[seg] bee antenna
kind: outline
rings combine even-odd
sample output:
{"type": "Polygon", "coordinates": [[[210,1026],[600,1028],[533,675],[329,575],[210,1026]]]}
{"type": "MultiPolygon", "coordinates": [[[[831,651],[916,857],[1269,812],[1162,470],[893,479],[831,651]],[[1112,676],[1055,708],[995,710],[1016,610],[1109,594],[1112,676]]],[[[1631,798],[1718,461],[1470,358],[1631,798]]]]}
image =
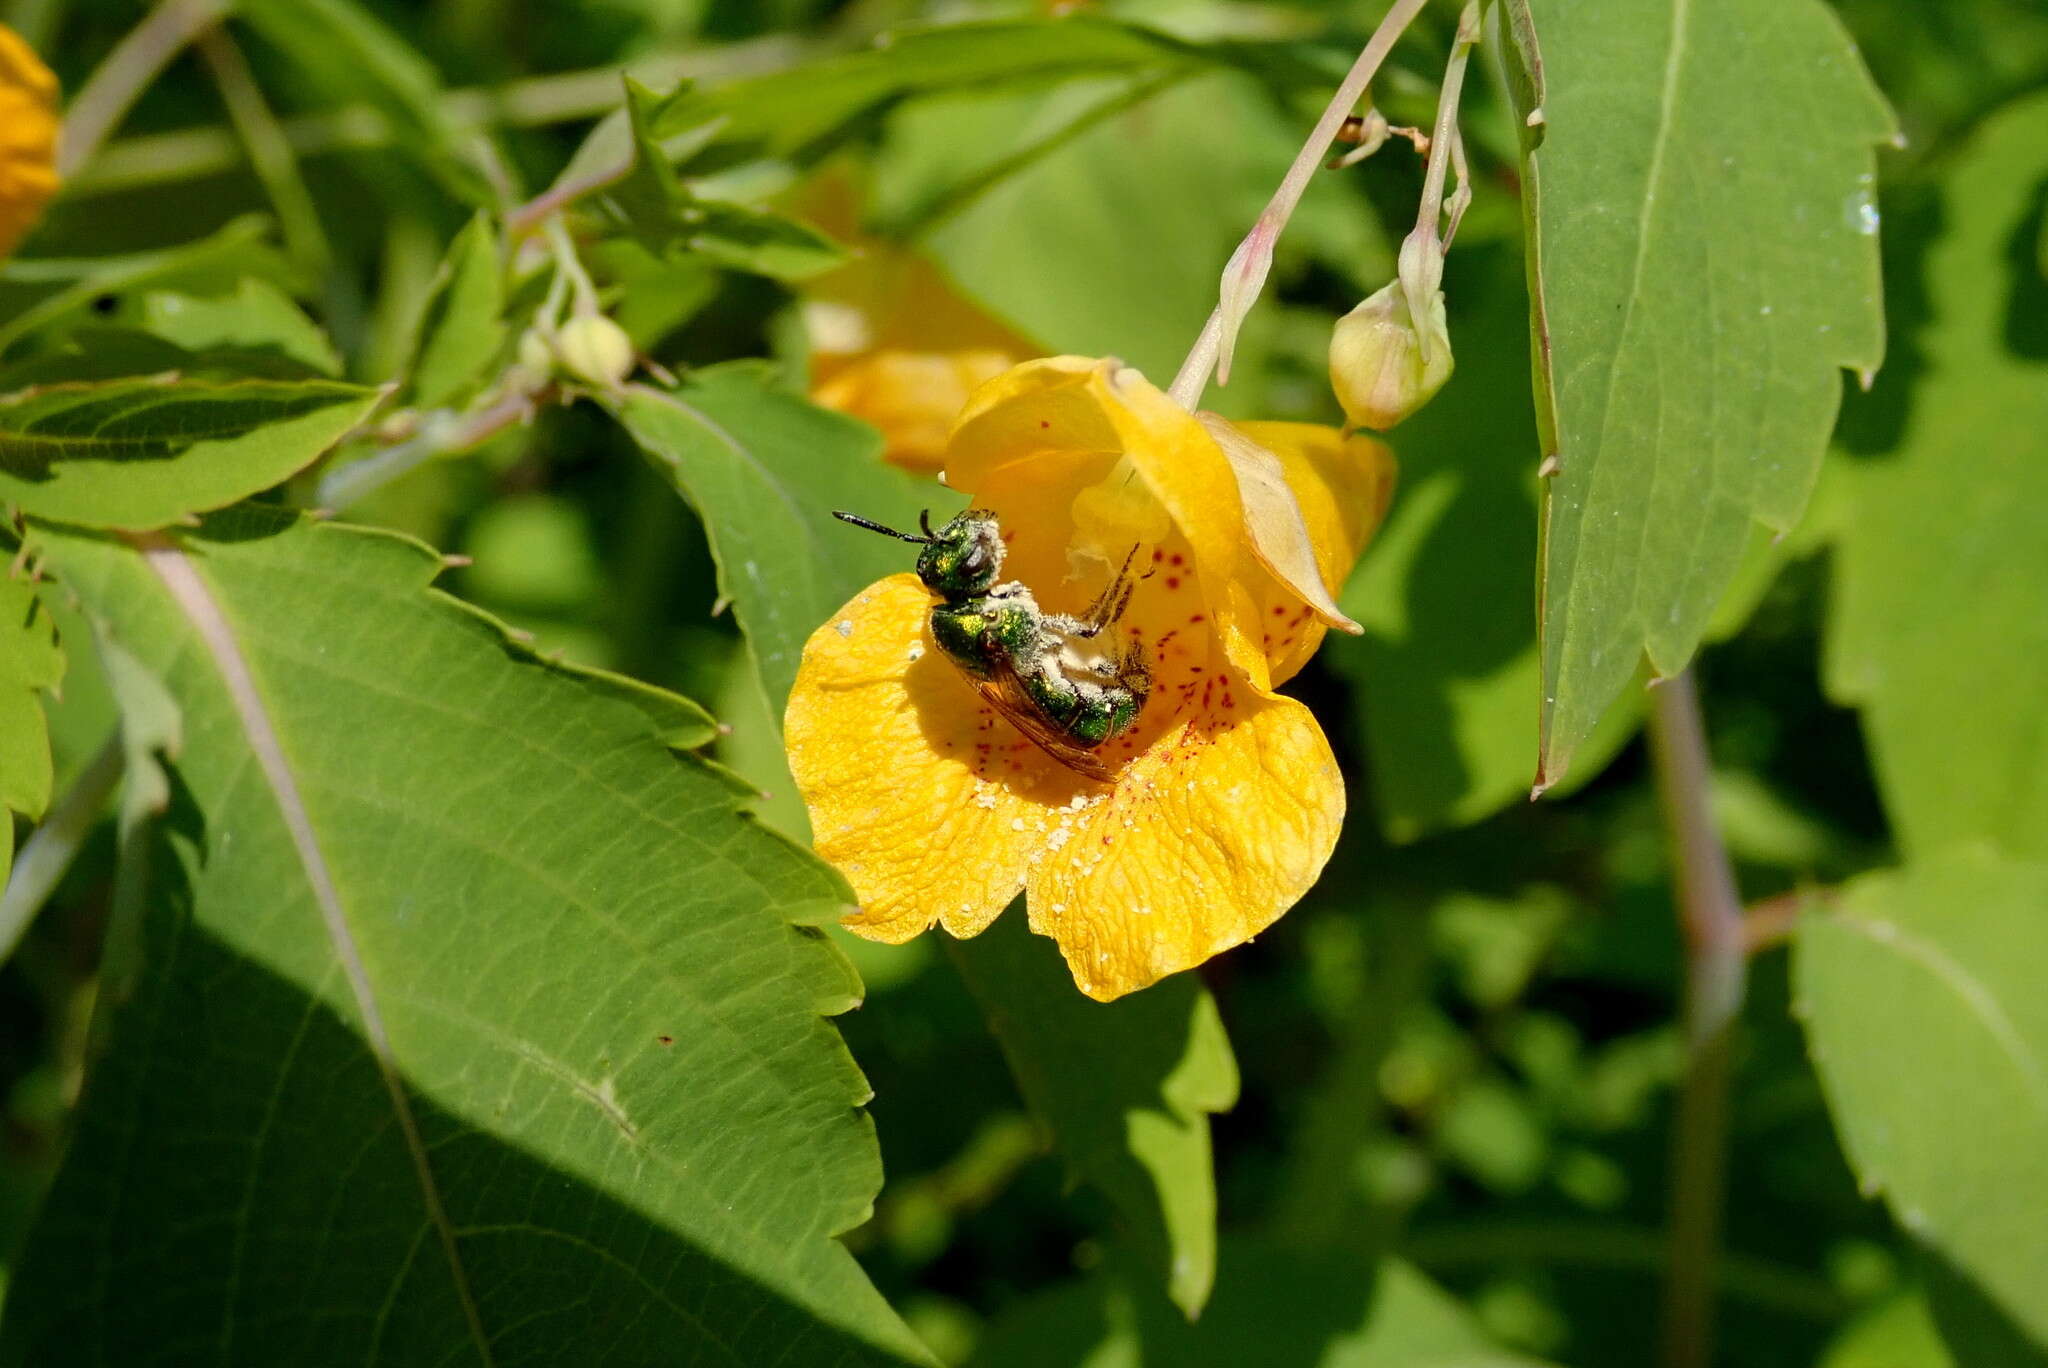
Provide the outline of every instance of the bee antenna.
{"type": "Polygon", "coordinates": [[[928,541],[933,539],[935,535],[931,527],[928,509],[921,509],[920,514],[920,525],[928,541]]]}
{"type": "Polygon", "coordinates": [[[849,512],[834,510],[833,516],[843,521],[862,528],[914,544],[927,544],[933,539],[929,532],[928,523],[926,528],[927,535],[922,537],[911,535],[849,512]]]}

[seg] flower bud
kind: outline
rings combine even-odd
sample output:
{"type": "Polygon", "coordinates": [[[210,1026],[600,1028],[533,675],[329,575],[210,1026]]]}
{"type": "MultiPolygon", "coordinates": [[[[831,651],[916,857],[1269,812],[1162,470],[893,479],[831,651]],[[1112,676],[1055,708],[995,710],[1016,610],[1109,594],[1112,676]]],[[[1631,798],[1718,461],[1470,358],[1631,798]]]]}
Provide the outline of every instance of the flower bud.
{"type": "Polygon", "coordinates": [[[1454,367],[1442,290],[1432,285],[1421,296],[1427,311],[1419,326],[1411,307],[1411,292],[1398,278],[1371,296],[1335,324],[1329,354],[1331,382],[1351,426],[1389,430],[1428,402],[1448,379],[1454,367]]]}
{"type": "Polygon", "coordinates": [[[628,334],[613,320],[601,314],[584,314],[571,319],[557,333],[554,344],[555,355],[570,373],[591,384],[607,389],[617,388],[634,369],[638,361],[637,350],[628,334]]]}

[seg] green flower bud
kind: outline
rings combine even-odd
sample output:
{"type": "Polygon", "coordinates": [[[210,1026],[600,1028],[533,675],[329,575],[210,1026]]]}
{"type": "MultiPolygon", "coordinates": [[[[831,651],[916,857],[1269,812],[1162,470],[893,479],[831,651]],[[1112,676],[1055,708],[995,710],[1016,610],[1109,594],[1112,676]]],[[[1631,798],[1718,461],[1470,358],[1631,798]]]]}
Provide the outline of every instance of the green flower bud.
{"type": "Polygon", "coordinates": [[[554,345],[555,355],[569,372],[591,384],[608,389],[617,388],[637,365],[637,350],[628,334],[610,318],[600,314],[584,314],[571,319],[558,331],[554,345]]]}
{"type": "Polygon", "coordinates": [[[1441,287],[1441,256],[1410,251],[1404,244],[1401,276],[1372,295],[1335,324],[1329,354],[1331,382],[1351,426],[1386,431],[1426,404],[1449,378],[1454,366],[1441,287]],[[1418,328],[1416,306],[1426,311],[1418,328]]]}

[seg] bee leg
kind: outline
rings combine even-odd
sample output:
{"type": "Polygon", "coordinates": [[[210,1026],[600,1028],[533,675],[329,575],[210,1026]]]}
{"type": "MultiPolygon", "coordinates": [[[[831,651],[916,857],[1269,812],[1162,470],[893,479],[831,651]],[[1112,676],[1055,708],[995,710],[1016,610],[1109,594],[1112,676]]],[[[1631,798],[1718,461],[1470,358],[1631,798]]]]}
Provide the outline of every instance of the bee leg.
{"type": "Polygon", "coordinates": [[[1117,571],[1102,591],[1080,617],[1085,625],[1074,634],[1084,638],[1092,638],[1119,619],[1128,603],[1133,587],[1129,569],[1139,547],[1134,544],[1117,571]]]}

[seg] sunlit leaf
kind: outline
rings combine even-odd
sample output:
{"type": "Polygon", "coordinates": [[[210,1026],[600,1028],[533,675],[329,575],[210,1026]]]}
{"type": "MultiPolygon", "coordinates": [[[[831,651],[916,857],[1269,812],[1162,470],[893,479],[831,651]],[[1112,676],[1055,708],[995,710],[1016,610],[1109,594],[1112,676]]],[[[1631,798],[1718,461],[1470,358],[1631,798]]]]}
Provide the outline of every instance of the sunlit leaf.
{"type": "Polygon", "coordinates": [[[1834,911],[1807,915],[1796,936],[1795,1000],[1844,1150],[1866,1191],[1883,1196],[1904,1229],[1996,1299],[2018,1324],[2048,1347],[2048,1228],[2038,1218],[2048,1200],[2048,993],[2048,865],[2011,862],[1974,849],[1854,881],[1834,911]]]}
{"type": "Polygon", "coordinates": [[[1828,680],[1835,694],[1860,706],[1886,808],[1909,851],[1935,850],[1960,837],[1988,837],[2016,855],[2048,856],[2048,535],[2048,471],[2039,440],[2048,429],[2048,286],[2033,252],[2048,161],[2048,99],[2037,95],[1980,126],[1943,176],[1939,217],[1945,228],[1927,256],[1924,283],[1934,317],[1913,339],[1925,369],[1912,376],[1904,424],[1890,450],[1843,458],[1838,480],[1837,588],[1828,642],[1828,680]]]}
{"type": "Polygon", "coordinates": [[[612,682],[544,664],[508,641],[495,623],[430,589],[441,560],[408,539],[238,509],[189,534],[145,543],[33,530],[61,579],[174,697],[185,718],[167,812],[149,831],[139,925],[133,985],[102,1000],[105,1034],[62,1170],[9,1287],[4,1347],[21,1363],[181,1356],[267,1364],[534,1362],[868,1364],[924,1358],[833,1236],[864,1218],[879,1176],[861,1077],[823,1017],[859,999],[852,971],[807,923],[835,914],[846,894],[830,871],[747,818],[728,776],[668,747],[665,729],[612,682]]]}
{"type": "Polygon", "coordinates": [[[1560,468],[1547,485],[1542,574],[1541,781],[1555,782],[1645,655],[1662,675],[1687,664],[1755,521],[1788,529],[1803,510],[1840,397],[1840,367],[1873,371],[1883,354],[1872,183],[1874,144],[1892,136],[1891,119],[1834,16],[1820,0],[1745,0],[1709,7],[1673,0],[1619,7],[1574,0],[1530,0],[1545,78],[1541,144],[1526,155],[1526,206],[1535,271],[1540,432],[1560,468]]]}
{"type": "Polygon", "coordinates": [[[94,383],[64,384],[0,397],[0,499],[31,514],[86,526],[143,529],[163,526],[189,514],[214,509],[276,484],[312,461],[363,418],[377,399],[374,390],[333,382],[220,381],[166,377],[142,377],[94,383]]]}
{"type": "MultiPolygon", "coordinates": [[[[1534,776],[1539,671],[1533,589],[1537,541],[1536,470],[1540,450],[1527,394],[1527,319],[1519,256],[1498,248],[1454,255],[1450,265],[1452,327],[1458,339],[1460,363],[1442,393],[1392,434],[1402,462],[1401,484],[1388,516],[1339,601],[1367,629],[1362,639],[1329,638],[1323,656],[1353,682],[1373,776],[1372,797],[1383,830],[1397,842],[1477,821],[1528,797],[1534,776]]],[[[1592,778],[1633,732],[1641,703],[1633,695],[1611,711],[1573,773],[1574,783],[1592,778]]]]}
{"type": "Polygon", "coordinates": [[[834,520],[833,510],[851,511],[894,525],[915,527],[920,509],[957,507],[958,497],[882,463],[874,430],[775,387],[761,366],[731,365],[696,372],[674,392],[635,386],[620,403],[619,416],[660,471],[670,478],[703,519],[719,569],[719,586],[743,630],[774,715],[780,717],[806,638],[859,590],[878,578],[910,568],[905,546],[834,520]]]}
{"type": "Polygon", "coordinates": [[[1206,1303],[1215,1274],[1216,1218],[1208,1114],[1229,1109],[1237,1098],[1237,1069],[1214,1002],[1194,975],[1176,975],[1148,990],[1104,1005],[1081,996],[1051,942],[1031,935],[1015,909],[979,936],[947,945],[1004,1051],[1027,1105],[1048,1128],[1072,1176],[1100,1188],[1116,1210],[1131,1245],[1160,1277],[1174,1303],[1193,1317],[1206,1303]]]}

